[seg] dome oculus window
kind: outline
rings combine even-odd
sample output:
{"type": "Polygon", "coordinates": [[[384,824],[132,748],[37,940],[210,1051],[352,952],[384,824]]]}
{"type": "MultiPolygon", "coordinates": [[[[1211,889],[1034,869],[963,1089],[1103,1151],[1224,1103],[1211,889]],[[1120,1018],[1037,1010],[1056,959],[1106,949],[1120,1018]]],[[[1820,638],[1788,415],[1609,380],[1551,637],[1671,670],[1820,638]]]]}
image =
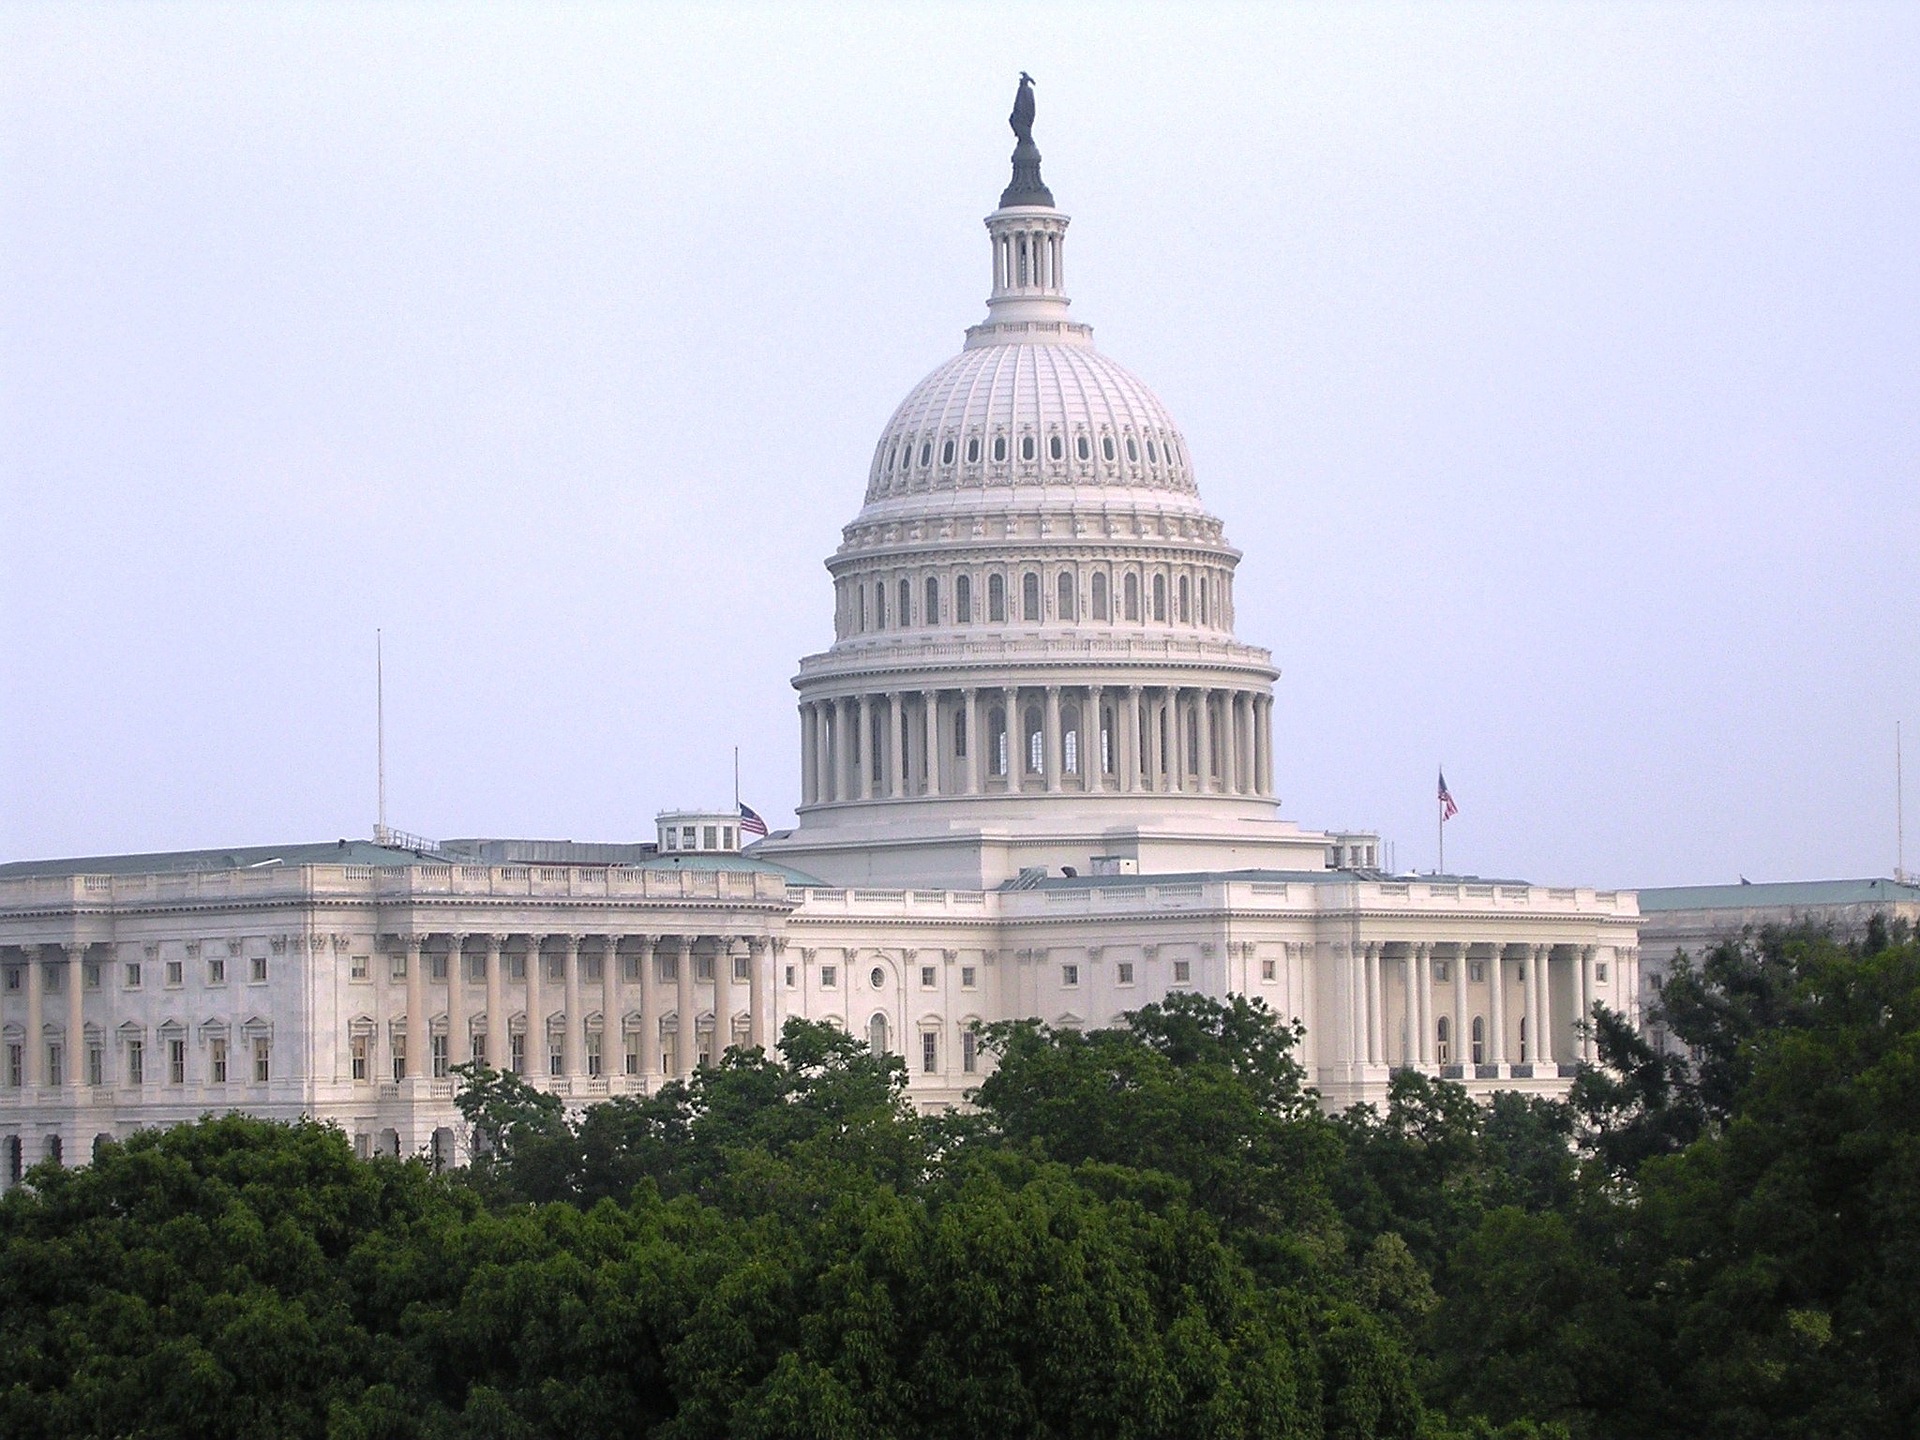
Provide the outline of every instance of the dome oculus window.
{"type": "Polygon", "coordinates": [[[869,980],[871,988],[878,989],[884,988],[885,978],[885,972],[883,968],[875,965],[870,972],[869,980]]]}

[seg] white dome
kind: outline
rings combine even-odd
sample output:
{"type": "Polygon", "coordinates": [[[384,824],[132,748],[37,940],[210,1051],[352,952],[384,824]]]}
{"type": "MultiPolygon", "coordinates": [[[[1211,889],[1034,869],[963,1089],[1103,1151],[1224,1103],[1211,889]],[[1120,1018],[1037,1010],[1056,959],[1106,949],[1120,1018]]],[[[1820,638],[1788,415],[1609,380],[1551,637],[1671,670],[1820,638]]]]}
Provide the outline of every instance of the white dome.
{"type": "Polygon", "coordinates": [[[1196,489],[1185,445],[1165,407],[1141,380],[1085,343],[991,343],[968,348],[933,371],[902,402],[884,430],[870,472],[867,503],[898,496],[992,486],[1071,485],[1140,488],[1194,495],[1196,489]]]}

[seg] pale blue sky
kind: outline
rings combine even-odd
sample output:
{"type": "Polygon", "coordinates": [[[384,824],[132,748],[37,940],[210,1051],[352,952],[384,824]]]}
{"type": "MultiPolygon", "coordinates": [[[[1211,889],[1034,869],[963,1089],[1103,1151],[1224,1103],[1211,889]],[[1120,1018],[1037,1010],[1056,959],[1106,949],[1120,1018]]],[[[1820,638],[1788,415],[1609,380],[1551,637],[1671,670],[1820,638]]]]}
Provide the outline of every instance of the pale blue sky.
{"type": "Polygon", "coordinates": [[[1241,549],[1239,632],[1277,657],[1277,776],[1290,818],[1383,829],[1403,866],[1432,866],[1435,761],[1462,805],[1447,842],[1456,869],[1615,885],[1882,873],[1893,865],[1892,732],[1901,717],[1920,761],[1920,6],[1336,6],[1287,8],[16,6],[0,14],[0,859],[367,834],[373,818],[372,632],[387,633],[390,820],[419,833],[648,839],[657,807],[726,799],[737,742],[748,800],[781,824],[797,796],[794,663],[831,637],[824,559],[860,502],[871,445],[895,403],[983,311],[986,214],[1004,182],[1013,78],[1034,72],[1047,180],[1070,215],[1069,288],[1103,348],[1149,380],[1183,425],[1206,499],[1241,549]]]}

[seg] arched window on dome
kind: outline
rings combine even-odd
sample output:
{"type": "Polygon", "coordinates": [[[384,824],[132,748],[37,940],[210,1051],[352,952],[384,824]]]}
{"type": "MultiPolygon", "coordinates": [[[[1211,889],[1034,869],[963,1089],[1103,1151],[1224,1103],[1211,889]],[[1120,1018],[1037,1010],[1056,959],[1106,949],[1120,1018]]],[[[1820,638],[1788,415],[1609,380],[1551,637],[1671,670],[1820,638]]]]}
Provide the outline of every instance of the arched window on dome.
{"type": "Polygon", "coordinates": [[[951,437],[943,441],[941,462],[943,466],[949,466],[954,463],[955,453],[955,442],[951,437]]]}
{"type": "Polygon", "coordinates": [[[1083,462],[1088,461],[1091,456],[1091,448],[1089,439],[1084,433],[1076,438],[1076,450],[1077,458],[1083,462]]]}
{"type": "Polygon", "coordinates": [[[1035,440],[1031,434],[1021,437],[1021,457],[1023,461],[1033,461],[1036,453],[1035,440]]]}
{"type": "Polygon", "coordinates": [[[1155,622],[1164,623],[1167,618],[1167,588],[1165,575],[1156,573],[1153,578],[1153,612],[1152,617],[1155,622]]]}
{"type": "Polygon", "coordinates": [[[972,587],[971,578],[968,574],[962,573],[956,576],[954,584],[954,619],[957,624],[972,624],[972,587]]]}
{"type": "Polygon", "coordinates": [[[932,451],[931,439],[921,442],[919,465],[924,468],[930,464],[932,451]]]}
{"type": "Polygon", "coordinates": [[[1095,621],[1106,621],[1110,619],[1109,608],[1109,583],[1105,571],[1096,571],[1091,578],[1091,618],[1095,621]]]}
{"type": "Polygon", "coordinates": [[[1183,574],[1178,577],[1178,619],[1181,624],[1191,623],[1191,584],[1188,576],[1183,574]]]}
{"type": "Polygon", "coordinates": [[[1128,572],[1124,578],[1124,619],[1131,622],[1137,622],[1141,619],[1140,586],[1138,573],[1128,572]]]}
{"type": "Polygon", "coordinates": [[[1213,583],[1210,572],[1202,572],[1199,584],[1199,619],[1202,626],[1210,625],[1210,592],[1213,583]]]}
{"type": "Polygon", "coordinates": [[[1023,576],[1022,585],[1022,606],[1023,620],[1029,622],[1039,622],[1041,618],[1041,602],[1040,579],[1038,573],[1030,571],[1023,576]]]}
{"type": "Polygon", "coordinates": [[[1008,774],[1009,750],[1006,711],[997,705],[989,710],[987,719],[989,752],[991,767],[991,774],[998,777],[1004,777],[1008,774]]]}
{"type": "Polygon", "coordinates": [[[896,442],[891,448],[886,463],[886,469],[890,473],[897,469],[900,445],[896,442]]]}
{"type": "Polygon", "coordinates": [[[967,463],[971,464],[978,463],[980,456],[980,443],[977,436],[968,438],[966,454],[967,463]]]}
{"type": "Polygon", "coordinates": [[[1054,461],[1060,461],[1064,456],[1064,447],[1061,435],[1055,434],[1049,437],[1048,445],[1049,449],[1049,458],[1054,461]]]}
{"type": "Polygon", "coordinates": [[[1045,736],[1041,710],[1036,706],[1029,706],[1025,712],[1024,725],[1027,773],[1034,775],[1043,774],[1045,766],[1045,736]]]}
{"type": "Polygon", "coordinates": [[[877,581],[874,587],[875,610],[875,630],[885,629],[887,625],[887,592],[886,581],[877,581]]]}
{"type": "Polygon", "coordinates": [[[958,759],[965,759],[967,755],[968,736],[967,731],[967,707],[963,705],[954,710],[952,730],[954,738],[954,756],[958,759]]]}
{"type": "Polygon", "coordinates": [[[1132,435],[1128,435],[1125,442],[1128,461],[1134,463],[1138,463],[1139,455],[1136,440],[1132,435]]]}
{"type": "Polygon", "coordinates": [[[1004,435],[994,437],[993,448],[993,458],[995,462],[1004,462],[1007,457],[1007,441],[1004,435]]]}
{"type": "Polygon", "coordinates": [[[1157,463],[1157,457],[1155,441],[1150,438],[1145,442],[1146,454],[1148,463],[1153,464],[1157,463]]]}
{"type": "Polygon", "coordinates": [[[1182,722],[1186,738],[1186,774],[1197,776],[1200,768],[1197,705],[1183,715],[1182,722]]]}
{"type": "Polygon", "coordinates": [[[858,630],[863,633],[868,629],[868,614],[866,588],[863,583],[856,587],[857,596],[858,630]]]}
{"type": "Polygon", "coordinates": [[[1113,740],[1115,731],[1115,711],[1110,707],[1102,707],[1100,714],[1099,747],[1099,769],[1104,774],[1116,774],[1113,740]]]}
{"type": "Polygon", "coordinates": [[[998,573],[992,573],[988,579],[988,621],[994,623],[1004,623],[1007,619],[1007,613],[1004,576],[998,573]]]}
{"type": "Polygon", "coordinates": [[[1057,618],[1063,621],[1072,621],[1076,619],[1076,594],[1075,575],[1069,570],[1062,570],[1057,577],[1057,618]]]}
{"type": "Polygon", "coordinates": [[[1081,723],[1080,712],[1077,706],[1070,706],[1062,711],[1062,767],[1065,774],[1077,776],[1080,772],[1080,745],[1081,723]]]}
{"type": "Polygon", "coordinates": [[[896,624],[901,628],[908,628],[912,622],[912,588],[910,579],[902,577],[898,583],[898,610],[896,624]]]}
{"type": "Polygon", "coordinates": [[[1111,435],[1102,436],[1102,449],[1103,457],[1106,462],[1111,463],[1115,460],[1116,456],[1114,441],[1111,435]]]}
{"type": "Polygon", "coordinates": [[[926,626],[937,626],[939,622],[940,607],[939,582],[937,576],[928,576],[925,581],[925,599],[922,624],[926,626]]]}

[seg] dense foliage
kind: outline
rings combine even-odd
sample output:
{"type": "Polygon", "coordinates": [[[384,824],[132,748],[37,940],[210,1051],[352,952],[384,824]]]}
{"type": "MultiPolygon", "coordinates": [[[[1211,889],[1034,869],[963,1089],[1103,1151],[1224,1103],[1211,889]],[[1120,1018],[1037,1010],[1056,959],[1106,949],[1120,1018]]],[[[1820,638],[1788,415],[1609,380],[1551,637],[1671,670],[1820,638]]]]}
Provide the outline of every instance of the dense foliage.
{"type": "Polygon", "coordinates": [[[10,1436],[691,1437],[1584,1437],[1913,1435],[1920,1418],[1920,951],[1877,932],[1856,948],[1797,934],[1725,946],[1667,986],[1661,1019],[1690,1055],[1656,1055],[1616,1016],[1598,1017],[1602,1056],[1565,1105],[1508,1094],[1480,1107],[1457,1086],[1402,1074],[1385,1109],[1323,1115],[1293,1055],[1299,1035],[1255,1002],[1174,998],[1136,1013],[1126,1031],[1058,1032],[1030,1022],[989,1028],[996,1064],[966,1116],[921,1117],[906,1102],[903,1068],[830,1027],[791,1021],[775,1057],[749,1050],[651,1097],[614,1099],[575,1116],[509,1074],[464,1072],[460,1104],[485,1153],[468,1168],[436,1176],[420,1161],[356,1160],[338,1131],[228,1117],[135,1136],[76,1171],[43,1166],[0,1203],[0,1432],[10,1436]]]}

